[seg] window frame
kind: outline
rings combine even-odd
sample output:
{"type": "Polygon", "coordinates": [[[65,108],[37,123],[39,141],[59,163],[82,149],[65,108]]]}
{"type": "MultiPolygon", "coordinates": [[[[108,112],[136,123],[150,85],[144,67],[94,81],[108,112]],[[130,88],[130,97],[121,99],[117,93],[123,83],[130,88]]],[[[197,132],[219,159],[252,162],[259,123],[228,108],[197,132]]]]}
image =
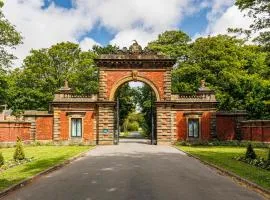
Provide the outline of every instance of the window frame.
{"type": "Polygon", "coordinates": [[[200,140],[201,138],[201,120],[203,112],[186,112],[187,113],[184,113],[185,118],[186,116],[186,140],[200,140]],[[189,133],[189,120],[198,120],[198,137],[193,137],[191,136],[190,138],[189,133]]]}
{"type": "Polygon", "coordinates": [[[188,138],[192,138],[196,139],[200,138],[200,122],[199,118],[188,118],[188,138]],[[195,122],[197,123],[197,134],[195,134],[194,124],[196,123],[194,123],[192,125],[192,130],[193,128],[192,133],[192,135],[190,135],[190,122],[195,122]],[[195,136],[196,135],[198,136],[195,136]]]}
{"type": "Polygon", "coordinates": [[[80,117],[71,117],[70,122],[71,120],[70,124],[71,122],[70,127],[71,125],[70,132],[70,137],[73,138],[82,138],[83,134],[83,119],[80,117]],[[76,136],[74,136],[72,130],[73,132],[73,120],[76,120],[76,136]],[[77,128],[78,124],[77,123],[79,120],[81,124],[80,131],[80,136],[78,136],[77,128]]]}
{"type": "Polygon", "coordinates": [[[79,111],[70,111],[72,112],[67,112],[66,114],[68,118],[69,128],[68,132],[68,136],[69,140],[82,140],[84,137],[84,120],[86,113],[87,112],[79,111]],[[77,136],[72,136],[72,119],[81,119],[81,136],[75,137],[77,136]]]}

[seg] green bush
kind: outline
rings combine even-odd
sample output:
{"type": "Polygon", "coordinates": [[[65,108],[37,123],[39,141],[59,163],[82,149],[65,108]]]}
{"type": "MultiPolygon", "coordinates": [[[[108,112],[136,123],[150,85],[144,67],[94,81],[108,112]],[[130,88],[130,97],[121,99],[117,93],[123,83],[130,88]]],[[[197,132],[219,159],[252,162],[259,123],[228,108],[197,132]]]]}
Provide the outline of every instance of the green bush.
{"type": "Polygon", "coordinates": [[[0,152],[0,166],[4,165],[4,158],[2,154],[2,152],[0,152]]]}
{"type": "Polygon", "coordinates": [[[246,159],[256,159],[257,156],[251,144],[250,143],[247,147],[247,150],[245,156],[246,159]]]}
{"type": "Polygon", "coordinates": [[[15,151],[13,156],[14,160],[24,160],[25,158],[25,156],[23,148],[21,139],[18,137],[17,140],[15,148],[15,151]]]}
{"type": "Polygon", "coordinates": [[[130,131],[138,131],[139,127],[139,123],[135,121],[131,123],[128,123],[127,130],[130,131]]]}

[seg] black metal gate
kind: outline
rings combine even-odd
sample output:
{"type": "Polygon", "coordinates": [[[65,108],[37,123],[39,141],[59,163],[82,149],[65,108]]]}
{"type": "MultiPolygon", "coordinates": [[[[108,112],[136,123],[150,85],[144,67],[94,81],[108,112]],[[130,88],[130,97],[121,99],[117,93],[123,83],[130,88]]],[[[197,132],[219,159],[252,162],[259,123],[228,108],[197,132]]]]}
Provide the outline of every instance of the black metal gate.
{"type": "Polygon", "coordinates": [[[120,123],[119,108],[119,97],[117,97],[116,104],[116,105],[115,120],[116,118],[115,122],[114,137],[114,143],[115,145],[119,144],[120,127],[120,123]]]}
{"type": "MultiPolygon", "coordinates": [[[[151,145],[156,145],[157,143],[157,138],[156,121],[156,108],[153,101],[153,94],[151,91],[151,133],[150,137],[151,141],[151,145]]],[[[114,137],[114,143],[115,145],[119,144],[120,126],[120,120],[119,109],[120,107],[119,102],[119,98],[118,96],[116,100],[115,113],[115,120],[114,137]]]]}
{"type": "Polygon", "coordinates": [[[151,143],[152,145],[156,145],[157,144],[157,140],[156,135],[157,137],[156,126],[156,111],[153,99],[153,93],[151,90],[151,143]]]}

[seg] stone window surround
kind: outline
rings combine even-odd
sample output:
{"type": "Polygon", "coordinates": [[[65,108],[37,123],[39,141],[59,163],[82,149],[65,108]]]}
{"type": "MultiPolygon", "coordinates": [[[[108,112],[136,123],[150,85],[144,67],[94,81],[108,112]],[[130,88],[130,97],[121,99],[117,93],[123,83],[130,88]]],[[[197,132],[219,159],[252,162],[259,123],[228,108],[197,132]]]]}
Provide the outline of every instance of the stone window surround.
{"type": "Polygon", "coordinates": [[[200,140],[201,138],[201,124],[202,112],[187,112],[185,113],[184,114],[185,118],[186,116],[186,123],[187,129],[186,136],[186,140],[200,140]],[[189,137],[189,119],[198,119],[199,123],[199,137],[195,138],[193,137],[189,137]]]}
{"type": "Polygon", "coordinates": [[[68,133],[69,137],[69,140],[82,140],[84,136],[84,120],[86,112],[82,111],[81,112],[75,111],[77,112],[67,112],[69,127],[68,133]],[[82,132],[81,137],[72,137],[71,134],[71,119],[75,119],[73,118],[77,119],[81,119],[82,121],[82,132]]]}

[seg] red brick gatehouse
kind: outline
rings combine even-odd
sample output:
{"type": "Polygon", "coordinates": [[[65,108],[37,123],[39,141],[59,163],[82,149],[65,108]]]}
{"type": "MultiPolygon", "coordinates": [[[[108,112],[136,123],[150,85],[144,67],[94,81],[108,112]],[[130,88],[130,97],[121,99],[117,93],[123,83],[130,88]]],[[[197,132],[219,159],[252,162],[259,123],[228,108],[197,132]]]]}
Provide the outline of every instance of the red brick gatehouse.
{"type": "Polygon", "coordinates": [[[25,141],[51,141],[68,143],[71,142],[82,142],[90,144],[117,144],[116,111],[116,103],[115,94],[118,88],[125,83],[132,81],[140,81],[150,86],[155,94],[156,100],[155,105],[156,109],[155,138],[156,144],[171,144],[181,140],[201,140],[206,141],[215,138],[222,140],[232,140],[236,139],[236,135],[240,133],[243,139],[270,142],[270,121],[245,121],[246,113],[224,113],[216,111],[217,103],[214,92],[205,86],[204,80],[201,85],[196,94],[171,94],[171,72],[176,60],[167,57],[162,55],[152,53],[146,49],[144,51],[136,42],[128,49],[124,49],[117,54],[111,55],[101,55],[96,61],[99,71],[99,94],[86,94],[80,95],[73,93],[66,82],[64,87],[60,88],[50,105],[50,109],[48,112],[42,111],[24,111],[23,120],[4,120],[0,121],[0,142],[15,142],[18,135],[25,141]]]}

